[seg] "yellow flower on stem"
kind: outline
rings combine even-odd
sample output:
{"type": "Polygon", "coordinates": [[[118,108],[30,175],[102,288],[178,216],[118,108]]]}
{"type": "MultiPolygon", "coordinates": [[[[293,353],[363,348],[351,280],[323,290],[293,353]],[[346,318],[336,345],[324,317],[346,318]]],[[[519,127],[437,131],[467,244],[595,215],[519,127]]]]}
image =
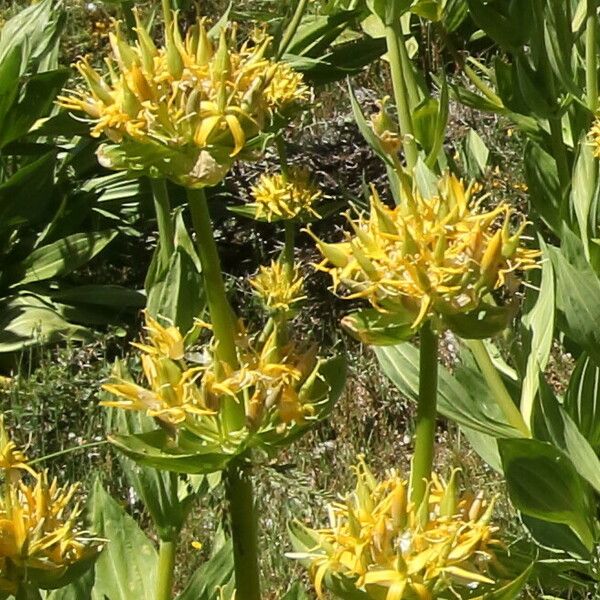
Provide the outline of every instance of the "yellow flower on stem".
{"type": "MultiPolygon", "coordinates": [[[[310,377],[317,363],[314,347],[301,350],[292,342],[280,347],[275,331],[262,342],[258,336],[249,336],[241,326],[237,337],[238,369],[216,362],[213,342],[207,342],[201,363],[189,363],[183,354],[179,360],[173,360],[160,353],[151,339],[148,344],[135,344],[142,353],[141,359],[145,381],[142,385],[121,379],[103,386],[106,391],[117,397],[113,400],[104,400],[101,405],[128,410],[141,411],[171,427],[187,429],[196,434],[218,437],[223,428],[218,425],[224,398],[232,398],[244,404],[247,428],[253,431],[272,428],[281,431],[293,423],[301,423],[314,412],[312,405],[303,398],[302,386],[310,377]]],[[[146,314],[149,334],[153,337],[154,320],[146,314]]]]}
{"type": "Polygon", "coordinates": [[[272,222],[300,217],[305,219],[320,218],[319,213],[314,209],[314,205],[319,202],[322,197],[320,190],[311,182],[308,170],[297,168],[291,168],[289,173],[285,175],[280,173],[270,174],[263,174],[252,188],[251,193],[254,202],[247,206],[253,210],[255,219],[272,222]]]}
{"type": "Polygon", "coordinates": [[[80,486],[76,485],[60,487],[56,479],[49,481],[47,472],[37,473],[26,461],[25,457],[16,447],[0,423],[0,441],[3,447],[0,469],[0,592],[17,593],[21,584],[31,584],[39,588],[52,587],[53,583],[64,577],[69,569],[95,556],[99,550],[100,541],[81,528],[78,523],[82,510],[79,504],[73,500],[80,486]],[[27,475],[33,477],[33,484],[29,485],[22,478],[27,475]]]}
{"type": "Polygon", "coordinates": [[[175,326],[164,327],[155,319],[146,312],[145,315],[146,324],[145,329],[147,333],[147,340],[148,344],[142,344],[134,343],[133,345],[147,353],[175,360],[179,360],[183,358],[184,354],[184,338],[179,330],[175,326]]]}
{"type": "Polygon", "coordinates": [[[269,267],[260,267],[258,273],[248,281],[256,293],[261,299],[266,309],[271,312],[290,316],[299,302],[306,298],[303,294],[303,287],[304,279],[300,273],[296,264],[291,269],[286,265],[274,260],[269,267]]]}
{"type": "Polygon", "coordinates": [[[404,187],[402,202],[396,208],[389,208],[381,201],[375,189],[371,197],[370,216],[360,215],[356,219],[348,218],[351,229],[341,243],[329,244],[315,238],[324,260],[317,267],[331,275],[335,292],[343,288],[345,299],[365,298],[381,314],[408,316],[414,330],[430,317],[442,318],[476,311],[486,294],[503,286],[512,274],[536,267],[540,252],[524,248],[521,244],[521,237],[526,225],[524,220],[513,229],[512,224],[514,212],[508,205],[502,204],[489,211],[483,210],[480,203],[473,202],[470,191],[455,176],[447,174],[439,181],[437,192],[426,198],[419,190],[404,187]]]}
{"type": "Polygon", "coordinates": [[[330,527],[307,531],[316,546],[290,556],[311,562],[311,572],[318,596],[323,598],[329,575],[339,575],[353,582],[356,587],[375,600],[431,599],[450,588],[459,598],[458,589],[494,583],[488,568],[494,557],[494,547],[501,545],[494,535],[499,529],[490,524],[494,502],[486,503],[481,495],[459,497],[456,490],[456,471],[447,484],[434,475],[430,482],[422,506],[416,506],[409,499],[409,483],[393,470],[386,479],[377,481],[362,459],[355,469],[357,480],[355,492],[329,507],[330,527]]]}
{"type": "Polygon", "coordinates": [[[273,129],[276,115],[284,113],[307,97],[307,91],[301,76],[284,63],[274,61],[265,56],[271,39],[263,34],[258,40],[250,40],[238,47],[236,24],[223,26],[216,42],[207,30],[205,19],[200,19],[190,27],[184,37],[180,34],[177,13],[165,13],[165,42],[163,47],[156,47],[150,33],[137,17],[137,41],[132,45],[125,40],[117,23],[110,37],[112,56],[107,62],[107,75],[102,75],[84,58],[76,65],[87,87],[59,97],[59,103],[67,109],[85,113],[89,118],[93,137],[104,135],[113,143],[100,146],[99,159],[109,168],[139,171],[154,177],[166,177],[187,187],[201,187],[217,184],[225,175],[236,156],[252,153],[254,141],[262,134],[273,129]]]}

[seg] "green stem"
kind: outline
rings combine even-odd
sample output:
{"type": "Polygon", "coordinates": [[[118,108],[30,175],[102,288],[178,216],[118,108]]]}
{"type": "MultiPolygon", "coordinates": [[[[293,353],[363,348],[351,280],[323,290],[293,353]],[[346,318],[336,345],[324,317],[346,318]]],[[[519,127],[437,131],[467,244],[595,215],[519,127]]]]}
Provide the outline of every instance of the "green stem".
{"type": "Polygon", "coordinates": [[[171,216],[171,210],[167,187],[165,179],[150,179],[151,184],[158,227],[160,248],[160,253],[164,269],[167,268],[175,249],[173,222],[171,216]]]}
{"type": "Polygon", "coordinates": [[[519,431],[526,437],[531,437],[531,433],[525,422],[521,413],[513,401],[490,357],[484,343],[480,340],[470,340],[466,342],[474,357],[498,405],[502,411],[509,424],[519,431]]]}
{"type": "Polygon", "coordinates": [[[409,106],[412,110],[420,103],[419,92],[412,62],[411,62],[406,45],[404,33],[400,24],[398,27],[399,42],[398,47],[399,50],[403,76],[406,85],[409,102],[409,106]]]}
{"type": "Polygon", "coordinates": [[[292,219],[287,219],[284,223],[285,240],[283,252],[281,257],[282,261],[285,265],[290,277],[293,269],[294,263],[295,235],[296,237],[296,222],[292,219]]]}
{"type": "Polygon", "coordinates": [[[565,193],[569,188],[571,180],[571,174],[562,131],[562,121],[559,116],[558,118],[550,118],[549,122],[553,155],[556,161],[561,190],[565,193]]]}
{"type": "Polygon", "coordinates": [[[395,101],[398,113],[400,129],[402,134],[407,164],[410,171],[415,167],[418,157],[418,152],[415,140],[413,124],[410,109],[410,105],[409,94],[405,78],[403,74],[402,54],[400,46],[404,44],[400,22],[395,20],[393,24],[386,26],[386,34],[388,54],[390,65],[395,101]]]}
{"type": "Polygon", "coordinates": [[[258,553],[258,525],[254,502],[252,482],[249,474],[240,462],[233,461],[225,472],[225,485],[231,523],[231,531],[233,543],[236,588],[241,600],[261,600],[258,553]]]}
{"type": "Polygon", "coordinates": [[[431,323],[428,322],[422,326],[420,334],[419,394],[417,412],[415,451],[412,464],[411,475],[411,499],[417,507],[421,505],[426,493],[428,483],[431,477],[435,439],[437,403],[438,365],[438,335],[432,330],[431,323]]]}
{"type": "Polygon", "coordinates": [[[176,548],[176,542],[171,540],[161,540],[159,548],[157,587],[155,600],[170,600],[172,596],[173,579],[174,575],[176,548]]]}
{"type": "MultiPolygon", "coordinates": [[[[203,189],[187,190],[189,207],[197,239],[197,247],[200,260],[205,287],[205,291],[216,345],[215,353],[218,361],[227,364],[230,368],[235,369],[239,367],[235,340],[237,328],[234,315],[227,298],[222,272],[220,259],[215,241],[211,218],[205,193],[203,189]]],[[[233,398],[225,398],[224,403],[224,423],[233,431],[244,426],[244,407],[233,398]]]]}
{"type": "Polygon", "coordinates": [[[597,51],[597,35],[598,27],[597,0],[587,0],[586,50],[586,76],[587,98],[588,107],[592,113],[596,113],[598,102],[598,74],[597,51]]]}
{"type": "Polygon", "coordinates": [[[92,442],[69,448],[37,458],[32,460],[29,460],[27,464],[32,465],[48,460],[56,458],[70,453],[75,452],[86,449],[101,446],[110,443],[106,440],[96,442],[92,442]]]}
{"type": "Polygon", "coordinates": [[[308,4],[308,0],[299,0],[299,1],[293,16],[284,34],[275,57],[275,60],[280,60],[289,47],[300,25],[308,4]]]}

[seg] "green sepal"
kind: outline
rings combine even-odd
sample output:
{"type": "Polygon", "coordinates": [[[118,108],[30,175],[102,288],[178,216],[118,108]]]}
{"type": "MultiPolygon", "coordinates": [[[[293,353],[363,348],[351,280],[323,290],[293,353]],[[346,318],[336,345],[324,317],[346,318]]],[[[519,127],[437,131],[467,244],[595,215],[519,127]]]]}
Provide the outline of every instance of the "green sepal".
{"type": "Polygon", "coordinates": [[[457,335],[465,339],[486,339],[494,336],[502,332],[508,325],[514,313],[514,309],[509,306],[505,306],[499,307],[482,303],[476,310],[466,313],[459,313],[452,315],[447,314],[443,316],[443,323],[457,335]]]}

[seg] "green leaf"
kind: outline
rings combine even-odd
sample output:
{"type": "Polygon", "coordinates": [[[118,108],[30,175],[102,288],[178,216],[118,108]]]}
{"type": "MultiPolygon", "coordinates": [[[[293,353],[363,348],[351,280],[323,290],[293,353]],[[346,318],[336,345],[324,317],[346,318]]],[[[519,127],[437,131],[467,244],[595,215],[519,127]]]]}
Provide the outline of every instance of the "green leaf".
{"type": "Polygon", "coordinates": [[[489,150],[484,142],[477,132],[470,128],[461,146],[461,157],[465,168],[465,172],[470,178],[477,179],[485,175],[489,159],[489,150]]]}
{"type": "Polygon", "coordinates": [[[89,568],[84,575],[68,585],[57,590],[54,590],[47,595],[47,600],[92,600],[92,591],[95,580],[95,568],[89,568]]]}
{"type": "Polygon", "coordinates": [[[468,3],[471,16],[477,25],[482,29],[504,49],[508,50],[512,49],[517,50],[525,43],[520,31],[510,19],[508,15],[495,8],[500,5],[506,5],[506,2],[501,3],[495,2],[486,3],[482,0],[468,0],[468,3]]]}
{"type": "Polygon", "coordinates": [[[562,450],[569,457],[578,473],[600,494],[600,460],[589,443],[578,429],[575,423],[560,404],[540,373],[540,392],[537,403],[534,408],[533,419],[534,432],[537,438],[551,443],[562,450]]]}
{"type": "Polygon", "coordinates": [[[38,343],[50,343],[72,339],[85,341],[90,339],[90,333],[87,329],[69,323],[58,313],[53,305],[32,294],[23,294],[9,297],[0,302],[0,353],[7,352],[13,352],[38,343]]]}
{"type": "Polygon", "coordinates": [[[445,29],[449,32],[453,32],[457,30],[469,15],[468,3],[467,0],[447,0],[445,5],[442,19],[445,29]]]}
{"type": "Polygon", "coordinates": [[[553,343],[555,298],[554,285],[554,272],[551,261],[547,260],[542,263],[542,273],[540,289],[537,300],[532,310],[525,315],[522,320],[524,327],[529,335],[526,371],[521,390],[521,400],[520,405],[526,424],[530,423],[533,405],[538,389],[539,373],[544,371],[548,362],[553,343]]]}
{"type": "Polygon", "coordinates": [[[590,265],[585,260],[579,261],[576,265],[568,261],[558,249],[549,246],[548,251],[553,264],[556,276],[556,305],[560,318],[559,327],[575,342],[589,353],[594,359],[600,361],[600,329],[598,325],[600,321],[600,303],[596,302],[600,295],[600,280],[590,265]]]}
{"type": "Polygon", "coordinates": [[[597,160],[593,153],[592,145],[588,143],[584,135],[578,145],[578,155],[573,175],[571,203],[574,210],[579,228],[579,235],[586,256],[589,260],[590,252],[589,246],[590,234],[595,238],[598,234],[598,226],[595,218],[592,218],[592,209],[597,208],[599,191],[598,170],[597,160]]]}
{"type": "Polygon", "coordinates": [[[523,589],[528,582],[531,576],[534,565],[532,562],[518,577],[514,578],[508,583],[487,592],[483,595],[477,596],[473,600],[513,600],[519,597],[523,589]]]}
{"type": "Polygon", "coordinates": [[[531,534],[536,543],[544,547],[554,550],[560,550],[574,556],[589,559],[589,550],[585,548],[576,534],[566,525],[542,520],[523,514],[521,518],[524,525],[531,534]]]}
{"type": "MultiPolygon", "coordinates": [[[[21,55],[20,48],[14,48],[0,64],[0,125],[5,125],[6,117],[18,95],[19,89],[19,77],[21,65],[21,55]]],[[[0,132],[0,149],[2,146],[2,135],[0,132]]]]}
{"type": "Polygon", "coordinates": [[[0,131],[0,148],[26,134],[37,120],[48,115],[54,107],[54,100],[70,76],[70,69],[58,69],[58,70],[35,74],[26,81],[19,91],[18,101],[14,103],[6,115],[3,125],[0,131]]]}
{"type": "Polygon", "coordinates": [[[499,439],[499,447],[511,500],[520,511],[533,517],[552,522],[568,525],[578,536],[587,549],[591,549],[594,543],[594,539],[587,487],[576,471],[572,463],[561,451],[550,444],[532,439],[499,439]]]}
{"type": "Polygon", "coordinates": [[[68,288],[62,288],[57,291],[51,291],[51,297],[53,301],[74,305],[94,305],[119,309],[140,309],[144,308],[146,301],[144,295],[137,291],[122,286],[114,285],[97,285],[91,284],[89,285],[76,286],[68,288]]]}
{"type": "Polygon", "coordinates": [[[98,559],[95,566],[96,579],[93,592],[94,597],[104,598],[105,596],[111,600],[131,600],[133,596],[138,600],[155,600],[155,586],[158,558],[155,548],[136,523],[124,510],[104,489],[101,483],[96,480],[89,503],[93,531],[108,540],[105,548],[98,559]]]}
{"type": "Polygon", "coordinates": [[[304,588],[300,583],[296,582],[292,586],[288,592],[283,596],[282,600],[310,600],[309,597],[304,588]]]}
{"type": "Polygon", "coordinates": [[[476,310],[468,313],[461,313],[444,315],[444,321],[453,332],[463,339],[486,339],[494,336],[502,332],[508,325],[513,313],[513,309],[509,306],[498,306],[488,305],[482,302],[476,310]]]}
{"type": "Polygon", "coordinates": [[[382,160],[388,165],[393,168],[394,166],[390,157],[385,151],[379,139],[366,119],[353,89],[349,83],[348,83],[351,105],[356,123],[365,140],[382,160]]]}
{"type": "Polygon", "coordinates": [[[221,548],[193,574],[188,584],[182,593],[178,596],[176,600],[216,600],[215,591],[219,586],[224,586],[233,581],[234,575],[233,550],[231,541],[229,541],[221,548]]]}
{"type": "Polygon", "coordinates": [[[553,157],[549,154],[537,143],[530,141],[525,146],[524,162],[525,176],[528,185],[529,197],[535,211],[555,234],[560,236],[562,223],[561,219],[562,201],[561,189],[556,162],[553,157]]]}
{"type": "MultiPolygon", "coordinates": [[[[462,383],[442,365],[438,365],[439,388],[438,397],[438,410],[446,417],[460,424],[485,434],[497,437],[518,437],[523,435],[508,424],[479,374],[467,368],[461,368],[462,383]]],[[[393,347],[376,347],[375,353],[384,372],[405,396],[417,402],[419,383],[419,350],[413,345],[407,342],[393,347]]]]}
{"type": "Polygon", "coordinates": [[[11,228],[26,224],[47,223],[50,219],[49,212],[53,202],[54,172],[56,161],[56,152],[52,151],[19,169],[0,185],[0,231],[5,236],[11,228]]]}
{"type": "Polygon", "coordinates": [[[410,339],[415,333],[412,324],[414,320],[414,314],[399,315],[395,314],[384,314],[374,309],[364,309],[348,315],[342,319],[341,324],[356,339],[366,344],[378,346],[391,346],[410,339]]]}
{"type": "Polygon", "coordinates": [[[584,352],[579,358],[573,372],[565,395],[564,404],[565,409],[572,418],[581,432],[597,453],[600,451],[600,366],[584,352]]]}
{"type": "Polygon", "coordinates": [[[245,449],[241,447],[225,449],[216,445],[209,445],[198,440],[185,445],[185,449],[178,446],[174,439],[162,430],[156,430],[151,432],[131,435],[120,435],[116,434],[108,436],[109,441],[118,449],[141,465],[163,470],[191,474],[207,474],[223,470],[232,458],[245,449]]]}
{"type": "Polygon", "coordinates": [[[77,233],[37,249],[30,253],[28,257],[12,268],[13,287],[19,286],[40,281],[67,274],[87,263],[100,252],[114,239],[118,232],[113,230],[99,232],[77,233]]]}

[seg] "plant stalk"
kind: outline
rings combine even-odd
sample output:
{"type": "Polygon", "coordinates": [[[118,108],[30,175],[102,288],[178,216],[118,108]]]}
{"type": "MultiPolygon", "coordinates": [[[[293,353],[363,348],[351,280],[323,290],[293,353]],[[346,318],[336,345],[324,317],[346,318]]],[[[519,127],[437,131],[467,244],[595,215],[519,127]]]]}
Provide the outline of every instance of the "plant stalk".
{"type": "Polygon", "coordinates": [[[172,540],[161,540],[159,545],[158,568],[158,572],[156,594],[156,600],[170,600],[172,597],[172,591],[174,574],[176,550],[176,542],[172,540]]]}
{"type": "Polygon", "coordinates": [[[437,405],[438,371],[438,337],[431,327],[431,323],[427,322],[421,327],[420,336],[419,391],[416,428],[416,440],[411,472],[411,499],[417,507],[421,505],[426,493],[428,483],[431,478],[435,440],[437,405]]]}
{"type": "MultiPolygon", "coordinates": [[[[197,239],[197,247],[200,260],[205,287],[205,291],[216,345],[215,351],[218,362],[227,364],[232,370],[239,367],[235,340],[237,326],[234,315],[227,298],[220,259],[214,237],[214,233],[205,192],[201,189],[187,189],[189,207],[197,239]]],[[[232,431],[243,427],[245,419],[243,405],[232,398],[224,398],[224,421],[232,431]]]]}
{"type": "Polygon", "coordinates": [[[164,268],[167,268],[175,249],[173,222],[171,216],[171,210],[167,187],[165,179],[150,179],[158,227],[161,259],[164,268]]]}
{"type": "Polygon", "coordinates": [[[596,112],[598,104],[598,69],[597,46],[598,23],[597,6],[597,0],[587,0],[586,47],[586,77],[587,99],[588,107],[592,113],[596,112]]]}
{"type": "Polygon", "coordinates": [[[298,4],[290,22],[284,34],[275,58],[276,60],[280,60],[288,49],[300,25],[308,4],[308,0],[299,0],[298,4]]]}
{"type": "Polygon", "coordinates": [[[239,461],[232,461],[230,465],[225,472],[225,485],[231,523],[231,531],[233,543],[235,576],[236,586],[240,600],[261,600],[258,552],[258,522],[255,508],[252,483],[250,475],[239,461]]]}
{"type": "Polygon", "coordinates": [[[396,106],[398,114],[400,130],[402,135],[407,164],[410,171],[415,167],[418,157],[418,152],[414,135],[414,129],[411,115],[409,94],[407,84],[403,72],[402,52],[400,46],[404,44],[403,34],[399,20],[395,20],[392,24],[386,26],[386,39],[396,106]]]}
{"type": "Polygon", "coordinates": [[[121,7],[124,21],[126,26],[128,38],[131,40],[134,40],[136,35],[134,29],[136,27],[136,23],[134,13],[134,0],[126,0],[121,3],[121,7]]]}
{"type": "Polygon", "coordinates": [[[531,438],[531,433],[523,418],[521,413],[513,401],[492,361],[488,352],[484,344],[481,340],[468,340],[467,344],[473,355],[498,405],[501,409],[508,423],[523,434],[526,438],[531,438]]]}

